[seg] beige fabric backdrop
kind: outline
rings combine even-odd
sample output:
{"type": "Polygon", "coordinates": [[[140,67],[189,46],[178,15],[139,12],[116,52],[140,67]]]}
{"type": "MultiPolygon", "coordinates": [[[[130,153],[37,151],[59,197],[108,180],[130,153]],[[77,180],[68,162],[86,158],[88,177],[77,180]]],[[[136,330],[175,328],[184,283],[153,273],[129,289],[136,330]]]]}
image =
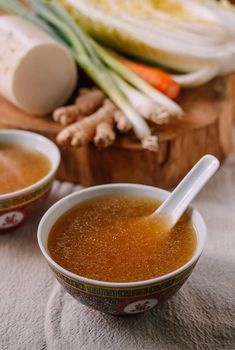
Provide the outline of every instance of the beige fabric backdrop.
{"type": "MultiPolygon", "coordinates": [[[[199,209],[204,216],[208,226],[208,239],[205,251],[193,274],[177,295],[157,309],[154,309],[148,313],[128,318],[122,318],[101,314],[80,304],[70,296],[63,291],[50,272],[38,248],[36,238],[36,229],[41,213],[33,218],[27,225],[16,232],[0,236],[0,350],[9,350],[110,350],[153,350],[185,350],[190,349],[235,350],[235,152],[225,163],[217,174],[195,201],[194,206],[199,209]]],[[[57,182],[54,187],[50,203],[71,192],[80,189],[67,183],[61,184],[57,182]]]]}

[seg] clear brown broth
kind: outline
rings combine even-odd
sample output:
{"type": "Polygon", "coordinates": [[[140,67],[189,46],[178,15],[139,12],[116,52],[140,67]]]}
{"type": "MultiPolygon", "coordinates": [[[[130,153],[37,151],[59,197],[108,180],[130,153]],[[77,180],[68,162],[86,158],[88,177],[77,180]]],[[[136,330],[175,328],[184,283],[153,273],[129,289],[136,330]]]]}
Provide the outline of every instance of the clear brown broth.
{"type": "Polygon", "coordinates": [[[12,143],[0,143],[0,195],[9,193],[17,191],[27,187],[33,184],[38,181],[45,176],[49,172],[51,168],[51,164],[49,160],[45,155],[40,152],[36,150],[24,147],[18,144],[12,143]]]}
{"type": "Polygon", "coordinates": [[[172,231],[165,233],[164,224],[154,219],[146,218],[160,205],[158,201],[143,197],[121,195],[117,196],[102,197],[81,203],[64,214],[54,225],[49,235],[48,242],[48,249],[51,256],[59,265],[72,272],[82,276],[98,280],[116,282],[126,282],[144,280],[161,276],[174,270],[185,264],[192,257],[197,245],[196,233],[188,214],[184,214],[172,231]]]}

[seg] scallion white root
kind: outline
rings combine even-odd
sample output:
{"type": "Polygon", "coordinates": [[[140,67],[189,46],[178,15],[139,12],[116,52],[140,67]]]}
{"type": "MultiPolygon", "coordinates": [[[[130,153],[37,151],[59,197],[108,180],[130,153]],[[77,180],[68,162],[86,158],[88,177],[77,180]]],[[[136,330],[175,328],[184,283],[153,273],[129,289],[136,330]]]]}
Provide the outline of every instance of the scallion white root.
{"type": "Polygon", "coordinates": [[[119,86],[124,92],[130,102],[140,115],[145,119],[153,122],[157,124],[163,124],[169,122],[170,116],[171,116],[169,112],[166,108],[155,102],[143,93],[138,90],[134,88],[129,84],[123,80],[117,75],[113,74],[114,77],[119,86]]]}
{"type": "Polygon", "coordinates": [[[96,42],[94,40],[90,39],[93,46],[100,57],[110,68],[119,75],[122,79],[127,81],[141,91],[147,96],[154,101],[162,106],[173,116],[180,117],[183,115],[183,111],[181,107],[175,102],[170,99],[165,95],[159,91],[155,89],[147,83],[141,78],[120,62],[114,57],[108,53],[109,52],[96,42]]]}

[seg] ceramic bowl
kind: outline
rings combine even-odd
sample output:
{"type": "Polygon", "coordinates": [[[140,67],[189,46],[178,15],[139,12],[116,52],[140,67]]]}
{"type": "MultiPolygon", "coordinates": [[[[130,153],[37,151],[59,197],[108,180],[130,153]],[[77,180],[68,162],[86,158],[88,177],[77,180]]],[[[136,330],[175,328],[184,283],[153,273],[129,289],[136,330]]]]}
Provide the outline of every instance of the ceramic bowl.
{"type": "Polygon", "coordinates": [[[48,158],[51,164],[51,169],[48,174],[38,181],[31,185],[18,191],[0,195],[0,233],[12,230],[20,225],[38,208],[40,208],[46,199],[50,191],[54,177],[60,162],[60,153],[56,145],[48,139],[38,134],[26,131],[12,130],[0,130],[0,142],[13,143],[21,145],[31,149],[38,150],[48,158]]]}
{"type": "Polygon", "coordinates": [[[117,315],[129,315],[143,312],[152,308],[163,302],[175,294],[187,279],[195,266],[202,252],[205,243],[206,235],[206,226],[199,212],[190,208],[190,213],[197,235],[197,246],[193,257],[184,265],[178,269],[172,272],[157,278],[135,282],[119,283],[106,282],[91,279],[80,276],[69,271],[60,266],[51,258],[47,248],[48,236],[53,225],[63,214],[76,205],[86,200],[108,195],[137,195],[157,199],[161,201],[165,200],[169,194],[169,192],[154,187],[135,184],[111,184],[92,187],[80,191],[64,198],[51,207],[45,214],[40,223],[38,230],[38,242],[41,250],[49,265],[53,271],[57,279],[66,290],[69,293],[82,303],[90,307],[106,313],[117,315]]]}

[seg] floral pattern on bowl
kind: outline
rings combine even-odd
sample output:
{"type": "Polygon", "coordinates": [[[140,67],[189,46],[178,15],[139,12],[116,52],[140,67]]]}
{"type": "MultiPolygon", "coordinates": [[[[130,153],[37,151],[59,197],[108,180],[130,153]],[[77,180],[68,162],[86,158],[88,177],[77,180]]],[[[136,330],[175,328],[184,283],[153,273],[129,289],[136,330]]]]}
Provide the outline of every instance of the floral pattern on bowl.
{"type": "Polygon", "coordinates": [[[110,288],[98,287],[95,285],[86,284],[81,281],[72,279],[69,277],[62,274],[58,271],[51,267],[56,276],[57,280],[61,283],[67,292],[83,304],[99,311],[116,315],[126,315],[135,314],[147,311],[167,300],[174,294],[176,293],[192,272],[194,265],[185,271],[174,277],[163,281],[145,286],[141,288],[131,288],[131,287],[116,289],[118,288],[110,288]]]}
{"type": "MultiPolygon", "coordinates": [[[[0,195],[0,234],[15,229],[26,221],[34,211],[40,208],[44,203],[50,192],[54,178],[60,162],[60,154],[56,145],[48,139],[38,134],[30,132],[18,130],[0,130],[0,136],[1,142],[13,143],[30,148],[39,150],[43,154],[47,156],[51,164],[51,168],[47,174],[43,178],[31,185],[15,192],[0,195]]],[[[32,164],[28,165],[32,167],[32,164]]]]}
{"type": "Polygon", "coordinates": [[[101,196],[121,194],[130,195],[135,195],[157,199],[162,202],[168,197],[169,192],[154,187],[136,184],[111,184],[107,185],[96,186],[81,190],[62,199],[53,205],[44,215],[39,225],[38,232],[38,240],[39,246],[47,262],[53,271],[57,279],[64,289],[79,301],[88,306],[99,311],[116,315],[130,315],[147,311],[157,306],[175,294],[187,279],[191,273],[202,253],[206,239],[206,226],[200,213],[190,207],[190,214],[197,236],[197,247],[191,259],[185,264],[179,268],[165,275],[147,280],[131,282],[112,282],[100,281],[77,275],[66,269],[61,266],[53,260],[49,253],[47,244],[50,231],[56,221],[69,210],[81,202],[101,196]]]}
{"type": "Polygon", "coordinates": [[[16,228],[25,222],[30,215],[36,210],[42,207],[46,200],[50,192],[52,186],[53,178],[51,181],[39,188],[32,192],[22,196],[17,196],[16,198],[12,198],[7,200],[0,201],[0,233],[16,228]]]}

